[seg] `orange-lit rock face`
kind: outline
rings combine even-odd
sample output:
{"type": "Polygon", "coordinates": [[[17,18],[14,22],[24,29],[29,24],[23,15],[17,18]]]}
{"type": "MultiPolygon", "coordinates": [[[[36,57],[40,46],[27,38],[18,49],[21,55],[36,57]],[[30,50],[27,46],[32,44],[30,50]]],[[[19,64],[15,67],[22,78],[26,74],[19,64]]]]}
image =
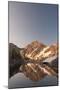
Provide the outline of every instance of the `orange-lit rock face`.
{"type": "Polygon", "coordinates": [[[25,54],[25,58],[26,57],[32,60],[39,60],[40,61],[45,59],[49,57],[51,57],[55,55],[57,55],[58,51],[58,46],[56,45],[47,46],[36,41],[34,42],[33,42],[27,46],[25,54]]]}
{"type": "Polygon", "coordinates": [[[37,48],[41,48],[41,49],[45,47],[46,45],[43,44],[38,42],[39,41],[34,41],[30,44],[29,44],[25,47],[26,49],[26,53],[29,54],[35,49],[37,48]]]}
{"type": "Polygon", "coordinates": [[[49,55],[53,55],[52,56],[56,54],[57,54],[58,50],[58,49],[57,45],[51,45],[50,48],[45,51],[45,53],[49,51],[51,51],[51,54],[49,55]]]}

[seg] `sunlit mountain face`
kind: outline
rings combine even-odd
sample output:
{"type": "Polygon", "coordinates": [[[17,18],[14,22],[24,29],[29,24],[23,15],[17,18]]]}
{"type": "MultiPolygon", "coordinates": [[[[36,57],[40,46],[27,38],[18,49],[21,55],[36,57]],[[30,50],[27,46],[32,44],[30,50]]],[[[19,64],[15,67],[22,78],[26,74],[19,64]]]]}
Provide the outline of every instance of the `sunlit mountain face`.
{"type": "Polygon", "coordinates": [[[33,60],[39,60],[40,61],[52,56],[57,55],[58,52],[57,51],[58,48],[56,44],[54,46],[54,44],[50,46],[48,46],[38,42],[39,41],[35,41],[25,47],[25,57],[30,59],[33,60]]]}
{"type": "Polygon", "coordinates": [[[37,81],[42,79],[45,78],[46,75],[53,76],[59,77],[58,76],[58,46],[59,45],[55,44],[48,46],[37,41],[34,41],[26,46],[23,47],[25,48],[18,48],[17,46],[13,44],[14,45],[9,44],[10,48],[9,46],[9,53],[10,51],[9,56],[10,56],[9,59],[9,67],[10,77],[11,77],[15,74],[19,72],[21,72],[28,78],[33,81],[37,81]]]}

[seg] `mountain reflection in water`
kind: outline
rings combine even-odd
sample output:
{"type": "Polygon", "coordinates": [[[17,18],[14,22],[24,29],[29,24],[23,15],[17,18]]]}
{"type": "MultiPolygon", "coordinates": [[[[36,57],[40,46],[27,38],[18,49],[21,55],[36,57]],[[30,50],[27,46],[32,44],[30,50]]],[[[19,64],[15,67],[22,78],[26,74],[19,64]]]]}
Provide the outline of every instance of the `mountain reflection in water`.
{"type": "Polygon", "coordinates": [[[22,48],[22,49],[17,47],[16,45],[12,44],[10,44],[9,51],[10,49],[9,54],[9,80],[8,84],[9,86],[7,87],[11,88],[26,87],[31,87],[35,86],[33,87],[42,86],[57,86],[58,84],[58,59],[57,50],[58,52],[56,45],[50,46],[48,47],[44,45],[41,46],[42,45],[37,42],[33,42],[35,43],[32,43],[32,47],[31,45],[28,45],[27,50],[26,48],[22,48]],[[40,48],[42,48],[41,52],[40,49],[40,48]],[[45,56],[48,55],[47,57],[45,56]],[[43,48],[41,47],[43,46],[43,48]],[[33,46],[33,50],[32,48],[33,46]]]}
{"type": "Polygon", "coordinates": [[[50,69],[46,66],[42,66],[38,64],[28,63],[26,65],[22,65],[20,68],[20,69],[22,72],[21,74],[21,72],[16,74],[9,79],[9,86],[10,88],[14,88],[18,87],[16,88],[21,87],[32,87],[37,86],[35,87],[40,86],[53,86],[58,85],[58,80],[56,76],[52,74],[55,74],[53,70],[52,72],[51,69],[50,69]]]}
{"type": "Polygon", "coordinates": [[[50,67],[46,65],[42,64],[28,63],[24,65],[23,64],[20,68],[20,71],[22,71],[26,77],[34,81],[37,81],[43,79],[46,75],[53,76],[57,76],[57,73],[50,67]]]}
{"type": "Polygon", "coordinates": [[[28,78],[22,73],[17,73],[17,74],[10,78],[9,81],[9,88],[13,88],[26,87],[35,87],[39,86],[37,87],[42,86],[57,86],[58,85],[58,81],[57,77],[53,76],[48,76],[48,75],[44,78],[40,80],[36,81],[38,82],[33,81],[28,78]]]}

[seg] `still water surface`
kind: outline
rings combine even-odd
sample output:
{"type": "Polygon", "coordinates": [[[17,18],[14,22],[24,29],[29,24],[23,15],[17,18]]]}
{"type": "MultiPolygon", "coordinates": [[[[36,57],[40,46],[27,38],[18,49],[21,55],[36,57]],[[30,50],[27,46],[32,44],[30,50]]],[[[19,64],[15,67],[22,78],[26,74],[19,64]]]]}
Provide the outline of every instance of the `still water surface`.
{"type": "Polygon", "coordinates": [[[36,82],[33,81],[28,78],[22,73],[17,73],[17,74],[10,78],[8,83],[10,84],[8,85],[10,89],[11,88],[19,88],[20,86],[20,88],[24,87],[22,88],[27,87],[38,87],[41,86],[39,87],[44,86],[57,86],[58,84],[58,79],[54,76],[47,76],[43,78],[43,79],[36,82]]]}

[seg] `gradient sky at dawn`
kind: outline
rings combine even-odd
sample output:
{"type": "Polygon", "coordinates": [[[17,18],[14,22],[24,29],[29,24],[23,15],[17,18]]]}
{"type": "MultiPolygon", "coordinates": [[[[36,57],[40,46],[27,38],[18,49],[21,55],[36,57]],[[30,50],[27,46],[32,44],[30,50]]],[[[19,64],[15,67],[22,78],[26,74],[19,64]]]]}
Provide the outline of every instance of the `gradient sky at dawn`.
{"type": "Polygon", "coordinates": [[[33,41],[38,40],[40,42],[47,44],[52,44],[57,42],[57,37],[58,23],[57,24],[58,20],[58,5],[54,4],[56,5],[50,4],[38,4],[34,3],[36,4],[30,3],[14,2],[10,1],[9,4],[9,42],[12,43],[13,43],[20,47],[25,47],[27,44],[32,42],[33,41]]]}

